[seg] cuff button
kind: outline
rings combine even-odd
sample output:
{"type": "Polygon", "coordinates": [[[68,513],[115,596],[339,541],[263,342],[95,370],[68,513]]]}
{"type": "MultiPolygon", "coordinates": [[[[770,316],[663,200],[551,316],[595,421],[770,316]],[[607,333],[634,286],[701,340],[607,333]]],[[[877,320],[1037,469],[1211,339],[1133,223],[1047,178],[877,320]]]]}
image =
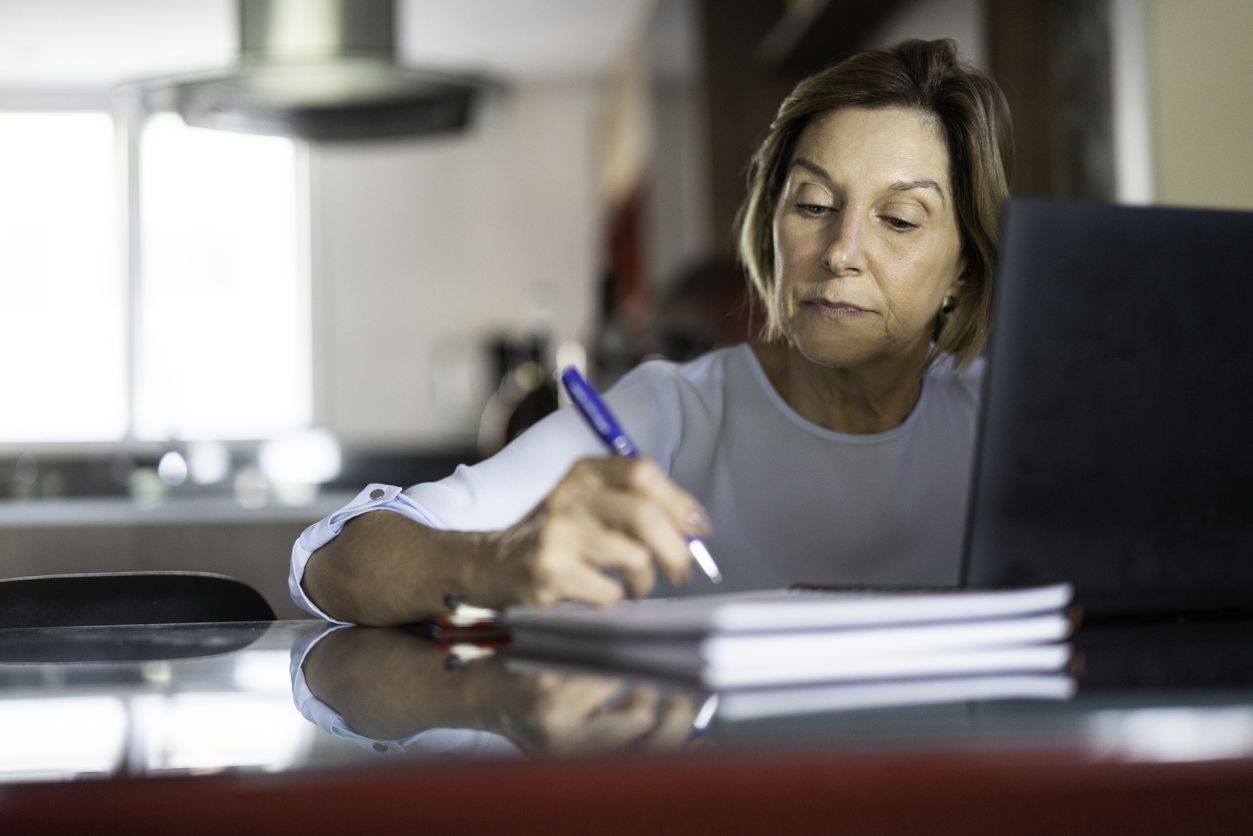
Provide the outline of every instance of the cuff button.
{"type": "Polygon", "coordinates": [[[373,500],[378,500],[384,496],[384,491],[381,489],[374,489],[370,494],[370,498],[373,500]]]}

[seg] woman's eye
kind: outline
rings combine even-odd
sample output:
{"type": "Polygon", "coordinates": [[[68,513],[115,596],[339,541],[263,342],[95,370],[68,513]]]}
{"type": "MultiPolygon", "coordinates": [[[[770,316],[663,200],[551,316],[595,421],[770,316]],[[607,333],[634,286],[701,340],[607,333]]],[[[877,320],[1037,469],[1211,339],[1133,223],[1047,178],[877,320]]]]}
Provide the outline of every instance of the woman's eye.
{"type": "Polygon", "coordinates": [[[918,225],[899,218],[889,217],[886,220],[893,229],[902,230],[907,230],[917,228],[918,225]]]}
{"type": "Polygon", "coordinates": [[[832,209],[832,207],[819,204],[799,203],[798,208],[805,213],[816,216],[824,214],[832,209]]]}

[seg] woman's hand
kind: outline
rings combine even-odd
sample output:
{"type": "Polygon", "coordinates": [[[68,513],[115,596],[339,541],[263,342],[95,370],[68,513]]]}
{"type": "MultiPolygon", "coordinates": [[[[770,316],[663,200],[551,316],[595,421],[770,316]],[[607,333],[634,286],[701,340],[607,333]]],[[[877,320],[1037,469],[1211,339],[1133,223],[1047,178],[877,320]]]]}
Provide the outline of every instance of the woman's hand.
{"type": "Polygon", "coordinates": [[[382,626],[412,623],[447,612],[449,597],[497,609],[516,603],[550,604],[569,599],[609,606],[627,595],[639,597],[653,589],[657,564],[675,584],[687,580],[691,558],[685,537],[709,534],[708,518],[698,502],[671,481],[656,464],[646,459],[600,458],[580,460],[534,510],[513,527],[493,533],[435,530],[393,511],[375,511],[350,520],[338,536],[312,554],[301,584],[314,602],[332,617],[358,624],[382,626]]]}
{"type": "Polygon", "coordinates": [[[627,595],[638,598],[648,594],[655,584],[658,565],[672,583],[681,584],[689,580],[691,558],[686,538],[710,533],[706,512],[693,497],[674,483],[652,460],[610,457],[579,460],[539,505],[517,524],[490,537],[492,544],[479,587],[486,597],[473,603],[499,607],[513,603],[548,605],[566,600],[576,600],[609,606],[627,595]]]}

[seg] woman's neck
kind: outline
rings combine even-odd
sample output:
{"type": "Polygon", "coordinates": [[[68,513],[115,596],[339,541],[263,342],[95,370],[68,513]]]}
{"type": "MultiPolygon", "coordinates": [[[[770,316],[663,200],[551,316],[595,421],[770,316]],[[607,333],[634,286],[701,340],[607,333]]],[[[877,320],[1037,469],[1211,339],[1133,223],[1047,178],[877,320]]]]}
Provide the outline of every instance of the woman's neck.
{"type": "Polygon", "coordinates": [[[790,342],[753,343],[752,348],[769,380],[783,400],[804,418],[827,429],[848,434],[871,434],[884,432],[901,425],[913,410],[921,395],[923,374],[928,346],[924,345],[903,355],[850,369],[825,367],[809,360],[790,342]]]}

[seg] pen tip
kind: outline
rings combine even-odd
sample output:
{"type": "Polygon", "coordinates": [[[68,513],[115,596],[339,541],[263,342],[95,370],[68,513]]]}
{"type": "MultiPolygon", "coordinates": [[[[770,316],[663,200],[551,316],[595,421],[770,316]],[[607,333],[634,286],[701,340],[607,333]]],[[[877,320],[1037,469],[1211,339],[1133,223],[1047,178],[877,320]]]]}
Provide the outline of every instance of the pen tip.
{"type": "Polygon", "coordinates": [[[689,549],[698,564],[713,583],[720,583],[722,579],[720,570],[702,541],[697,538],[688,538],[689,549]]]}

